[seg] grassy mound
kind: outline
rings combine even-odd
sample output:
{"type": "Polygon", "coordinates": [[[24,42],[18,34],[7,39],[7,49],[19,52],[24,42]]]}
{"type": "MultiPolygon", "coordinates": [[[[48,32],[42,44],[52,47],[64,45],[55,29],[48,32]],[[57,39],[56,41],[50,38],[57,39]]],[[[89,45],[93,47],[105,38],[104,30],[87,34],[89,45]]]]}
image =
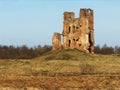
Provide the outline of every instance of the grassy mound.
{"type": "Polygon", "coordinates": [[[73,50],[66,50],[54,51],[50,51],[44,54],[42,57],[44,60],[76,60],[85,59],[89,57],[93,57],[91,56],[93,55],[85,53],[82,51],[75,49],[71,49],[73,50]]]}

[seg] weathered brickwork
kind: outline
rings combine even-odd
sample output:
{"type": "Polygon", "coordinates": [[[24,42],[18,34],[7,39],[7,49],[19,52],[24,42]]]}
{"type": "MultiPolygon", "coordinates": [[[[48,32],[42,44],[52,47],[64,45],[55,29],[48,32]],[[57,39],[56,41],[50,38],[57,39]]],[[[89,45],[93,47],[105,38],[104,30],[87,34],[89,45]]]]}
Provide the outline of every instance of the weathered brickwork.
{"type": "Polygon", "coordinates": [[[64,12],[64,19],[63,26],[63,30],[62,34],[56,33],[55,32],[52,39],[53,45],[53,50],[60,50],[62,49],[62,45],[64,49],[73,49],[75,48],[83,51],[87,53],[94,53],[94,17],[93,10],[84,8],[85,9],[80,9],[80,11],[79,18],[75,18],[75,16],[74,12],[64,12]],[[63,45],[61,43],[61,35],[63,38],[63,45]]]}

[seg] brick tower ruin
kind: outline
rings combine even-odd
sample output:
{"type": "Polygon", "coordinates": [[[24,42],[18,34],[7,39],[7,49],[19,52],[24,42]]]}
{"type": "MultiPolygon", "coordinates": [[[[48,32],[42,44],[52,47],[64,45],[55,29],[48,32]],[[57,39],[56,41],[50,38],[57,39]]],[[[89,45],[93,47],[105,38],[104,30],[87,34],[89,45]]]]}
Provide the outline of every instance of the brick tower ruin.
{"type": "Polygon", "coordinates": [[[82,9],[80,9],[80,11],[79,18],[75,18],[75,16],[74,12],[64,12],[64,19],[63,26],[63,30],[62,34],[56,33],[58,32],[54,33],[52,40],[53,48],[53,50],[61,50],[62,48],[67,49],[75,49],[75,48],[83,51],[87,53],[94,53],[94,17],[93,10],[84,8],[82,9]],[[63,45],[61,45],[61,35],[63,38],[63,45]]]}

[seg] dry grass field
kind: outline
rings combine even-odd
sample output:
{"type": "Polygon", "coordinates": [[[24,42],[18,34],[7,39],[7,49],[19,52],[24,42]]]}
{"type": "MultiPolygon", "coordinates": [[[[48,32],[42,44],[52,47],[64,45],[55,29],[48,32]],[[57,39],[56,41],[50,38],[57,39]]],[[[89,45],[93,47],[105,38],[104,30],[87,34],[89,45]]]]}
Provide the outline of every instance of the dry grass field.
{"type": "Polygon", "coordinates": [[[118,55],[95,55],[87,54],[78,50],[63,50],[59,51],[52,51],[48,52],[41,56],[33,59],[25,60],[20,59],[12,60],[0,60],[0,90],[120,90],[120,56],[118,55]]]}

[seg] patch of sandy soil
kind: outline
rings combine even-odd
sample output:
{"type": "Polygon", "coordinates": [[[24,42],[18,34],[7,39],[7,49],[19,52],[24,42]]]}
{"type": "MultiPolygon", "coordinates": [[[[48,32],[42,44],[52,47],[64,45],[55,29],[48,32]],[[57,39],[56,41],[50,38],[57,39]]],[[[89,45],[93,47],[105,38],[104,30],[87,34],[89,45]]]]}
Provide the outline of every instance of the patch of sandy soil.
{"type": "Polygon", "coordinates": [[[120,88],[120,76],[103,77],[97,76],[57,76],[41,75],[28,75],[12,74],[0,74],[0,87],[4,87],[19,88],[25,87],[42,88],[49,88],[47,89],[52,88],[100,88],[98,89],[103,88],[120,88]]]}

